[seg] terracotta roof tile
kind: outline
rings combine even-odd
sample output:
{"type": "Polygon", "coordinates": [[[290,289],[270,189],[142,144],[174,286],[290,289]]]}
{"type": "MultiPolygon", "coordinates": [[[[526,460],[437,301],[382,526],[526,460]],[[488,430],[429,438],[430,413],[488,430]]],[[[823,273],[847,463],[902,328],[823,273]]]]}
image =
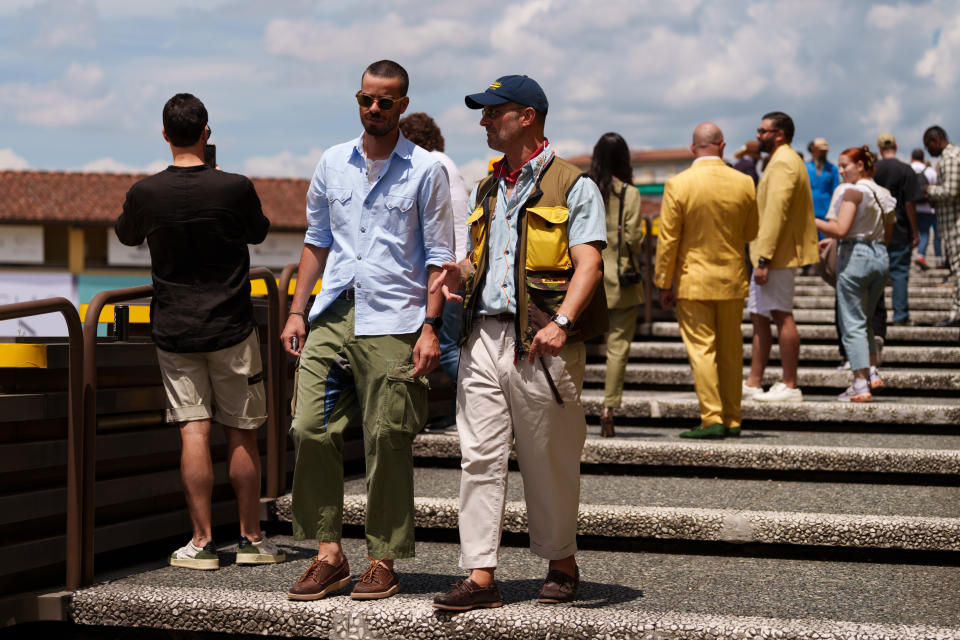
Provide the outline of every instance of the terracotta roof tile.
{"type": "MultiPolygon", "coordinates": [[[[11,223],[48,223],[53,222],[89,224],[112,224],[120,214],[126,193],[130,186],[147,174],[129,174],[33,171],[0,171],[0,221],[11,223]]],[[[302,179],[272,178],[252,178],[266,215],[275,229],[302,230],[306,228],[305,202],[309,181],[302,179]]]]}

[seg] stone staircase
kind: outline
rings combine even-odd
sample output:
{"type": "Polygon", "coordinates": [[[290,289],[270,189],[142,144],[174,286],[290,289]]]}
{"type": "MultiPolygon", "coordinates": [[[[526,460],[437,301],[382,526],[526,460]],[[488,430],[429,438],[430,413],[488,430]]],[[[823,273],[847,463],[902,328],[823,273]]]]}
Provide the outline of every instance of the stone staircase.
{"type": "MultiPolygon", "coordinates": [[[[881,371],[885,384],[871,404],[849,405],[835,401],[851,374],[838,369],[832,290],[811,276],[797,280],[797,316],[802,340],[800,380],[805,402],[774,404],[744,402],[744,435],[720,441],[684,441],[676,434],[700,422],[697,401],[676,322],[665,321],[642,327],[632,348],[616,439],[598,437],[604,367],[602,345],[591,345],[583,401],[589,432],[582,458],[580,533],[581,600],[571,605],[547,607],[533,601],[546,564],[526,551],[526,518],[521,477],[513,464],[509,477],[503,553],[498,574],[506,601],[504,608],[452,615],[433,611],[429,599],[461,576],[456,542],[459,446],[456,434],[420,434],[414,443],[418,558],[397,563],[405,592],[384,602],[353,602],[344,593],[315,603],[288,602],[284,592],[307,565],[313,545],[279,537],[292,561],[273,567],[237,567],[230,562],[218,572],[190,572],[162,567],[82,590],[74,596],[70,614],[78,623],[337,638],[867,638],[960,638],[960,329],[923,326],[889,327],[881,371]]],[[[934,270],[911,275],[911,317],[922,324],[945,317],[951,290],[938,287],[945,273],[934,270]]],[[[364,480],[348,477],[345,502],[346,550],[356,573],[363,568],[364,480]]],[[[290,500],[287,495],[270,506],[279,533],[289,532],[290,500]]],[[[776,348],[764,384],[779,380],[776,348]]],[[[744,323],[745,365],[749,364],[750,325],[744,323]]]]}

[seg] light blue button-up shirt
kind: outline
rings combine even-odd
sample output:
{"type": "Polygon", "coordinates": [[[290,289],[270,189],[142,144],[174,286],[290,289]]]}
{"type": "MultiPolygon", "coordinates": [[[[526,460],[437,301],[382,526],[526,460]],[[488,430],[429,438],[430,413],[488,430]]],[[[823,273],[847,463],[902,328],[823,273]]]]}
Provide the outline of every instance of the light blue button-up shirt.
{"type": "Polygon", "coordinates": [[[352,286],[355,290],[355,335],[378,335],[412,333],[422,327],[427,300],[428,266],[454,261],[453,219],[447,175],[441,163],[400,134],[398,143],[376,177],[368,176],[367,162],[362,149],[362,135],[353,141],[335,146],[325,151],[316,169],[307,194],[306,214],[308,227],[304,243],[330,249],[323,275],[323,285],[309,313],[309,321],[314,321],[342,291],[352,286]]]}
{"type": "MultiPolygon", "coordinates": [[[[489,252],[487,260],[487,272],[478,304],[477,313],[483,315],[496,315],[502,313],[516,313],[516,287],[514,279],[514,266],[518,236],[516,219],[520,209],[533,190],[538,176],[554,153],[548,143],[542,152],[523,166],[511,198],[507,198],[506,191],[507,181],[502,178],[497,180],[498,193],[495,204],[495,210],[491,212],[489,252]]],[[[596,241],[606,246],[605,207],[599,189],[590,178],[580,178],[566,195],[569,214],[567,230],[569,246],[596,241]]],[[[474,189],[469,202],[472,206],[476,201],[478,185],[474,189]]],[[[472,235],[468,234],[469,249],[472,250],[472,235]]]]}

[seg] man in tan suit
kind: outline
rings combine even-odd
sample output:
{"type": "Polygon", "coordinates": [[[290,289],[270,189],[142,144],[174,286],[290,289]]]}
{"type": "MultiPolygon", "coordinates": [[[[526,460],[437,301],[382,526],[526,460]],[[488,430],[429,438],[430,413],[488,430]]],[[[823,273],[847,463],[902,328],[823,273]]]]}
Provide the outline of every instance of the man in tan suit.
{"type": "Polygon", "coordinates": [[[661,305],[668,310],[676,302],[678,322],[691,364],[701,412],[701,427],[679,435],[692,438],[721,438],[726,435],[739,436],[741,427],[741,381],[743,362],[742,314],[748,289],[744,245],[757,236],[758,214],[753,181],[749,176],[727,166],[722,159],[725,144],[721,130],[714,123],[704,122],[695,128],[690,149],[696,157],[691,167],[666,182],[662,203],[654,282],[660,289],[661,305]]]}
{"type": "Polygon", "coordinates": [[[750,245],[750,256],[754,269],[747,306],[750,312],[754,330],[750,374],[742,389],[744,396],[760,401],[777,402],[802,402],[802,393],[796,384],[800,342],[799,335],[792,313],[795,268],[818,262],[817,232],[808,173],[802,157],[789,146],[795,130],[791,117],[781,112],[772,112],[763,116],[757,135],[761,151],[772,153],[756,192],[761,221],[757,238],[750,245]],[[771,319],[777,324],[781,363],[783,371],[782,380],[763,393],[761,383],[772,343],[771,319]]]}

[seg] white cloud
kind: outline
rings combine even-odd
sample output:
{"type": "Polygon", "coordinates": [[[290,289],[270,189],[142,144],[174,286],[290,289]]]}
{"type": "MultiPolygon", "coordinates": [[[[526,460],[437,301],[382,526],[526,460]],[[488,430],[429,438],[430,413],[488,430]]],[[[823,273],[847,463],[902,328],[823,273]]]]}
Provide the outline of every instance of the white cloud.
{"type": "Polygon", "coordinates": [[[311,148],[305,155],[297,155],[289,151],[284,151],[272,156],[259,156],[248,158],[244,163],[244,174],[259,177],[278,177],[311,178],[323,152],[322,148],[311,148]]]}
{"type": "Polygon", "coordinates": [[[898,92],[894,91],[889,95],[873,103],[864,115],[859,119],[863,124],[868,126],[868,132],[888,132],[894,130],[900,122],[902,114],[902,107],[898,92]]]}
{"type": "Polygon", "coordinates": [[[311,62],[321,62],[343,60],[355,61],[357,45],[362,45],[366,59],[375,60],[381,55],[399,59],[416,56],[433,50],[447,52],[464,46],[474,39],[475,30],[467,22],[432,17],[407,23],[397,14],[391,12],[378,22],[358,22],[348,25],[331,22],[316,22],[278,18],[270,21],[265,30],[264,47],[268,53],[286,56],[311,62]]]}
{"type": "Polygon", "coordinates": [[[49,82],[40,84],[12,83],[0,86],[0,108],[15,113],[17,121],[42,127],[63,128],[92,125],[111,125],[119,111],[119,101],[116,95],[106,87],[104,71],[98,66],[71,63],[62,76],[49,82]]]}
{"type": "Polygon", "coordinates": [[[111,157],[105,157],[86,163],[77,170],[83,172],[98,173],[153,174],[165,169],[170,163],[163,160],[155,160],[144,167],[131,165],[118,161],[111,157]]]}
{"type": "Polygon", "coordinates": [[[881,30],[891,30],[896,28],[909,18],[912,14],[916,12],[915,8],[901,4],[896,6],[879,4],[872,6],[867,13],[866,20],[868,25],[881,30]]]}
{"type": "Polygon", "coordinates": [[[28,161],[24,158],[15,153],[13,149],[8,148],[0,149],[0,169],[7,170],[25,170],[30,168],[28,161]]]}
{"type": "Polygon", "coordinates": [[[960,72],[960,14],[958,14],[942,29],[939,40],[933,48],[928,49],[915,67],[916,74],[922,78],[931,78],[938,89],[944,89],[956,86],[960,72]]]}
{"type": "Polygon", "coordinates": [[[559,139],[550,141],[550,145],[554,150],[557,155],[566,158],[592,152],[592,146],[580,140],[572,139],[559,139]]]}

